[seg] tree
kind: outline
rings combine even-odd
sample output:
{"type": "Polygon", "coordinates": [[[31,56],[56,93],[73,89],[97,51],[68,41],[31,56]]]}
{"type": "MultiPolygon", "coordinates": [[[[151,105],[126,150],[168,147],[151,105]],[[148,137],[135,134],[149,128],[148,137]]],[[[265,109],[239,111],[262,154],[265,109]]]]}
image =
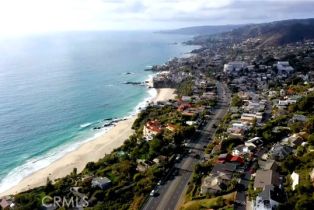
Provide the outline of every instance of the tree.
{"type": "Polygon", "coordinates": [[[243,105],[243,102],[241,98],[237,95],[233,96],[231,103],[231,106],[237,106],[238,107],[243,105]]]}
{"type": "Polygon", "coordinates": [[[312,118],[309,118],[305,124],[305,128],[308,133],[314,133],[314,117],[310,117],[312,118]]]}
{"type": "Polygon", "coordinates": [[[47,178],[45,190],[46,194],[48,194],[54,191],[54,189],[55,189],[53,184],[52,183],[52,182],[49,178],[48,176],[47,178]]]}
{"type": "Polygon", "coordinates": [[[160,139],[155,138],[149,142],[149,155],[151,158],[158,155],[162,146],[160,139]]]}
{"type": "Polygon", "coordinates": [[[314,201],[311,197],[307,196],[301,196],[301,197],[297,202],[295,208],[295,209],[300,210],[305,210],[314,209],[314,201]]]}
{"type": "Polygon", "coordinates": [[[300,163],[300,160],[296,157],[293,155],[289,155],[289,156],[285,158],[285,159],[282,163],[281,168],[283,172],[288,173],[292,173],[295,169],[300,163]]]}
{"type": "Polygon", "coordinates": [[[312,134],[308,136],[308,142],[309,144],[314,146],[314,134],[312,134]]]}

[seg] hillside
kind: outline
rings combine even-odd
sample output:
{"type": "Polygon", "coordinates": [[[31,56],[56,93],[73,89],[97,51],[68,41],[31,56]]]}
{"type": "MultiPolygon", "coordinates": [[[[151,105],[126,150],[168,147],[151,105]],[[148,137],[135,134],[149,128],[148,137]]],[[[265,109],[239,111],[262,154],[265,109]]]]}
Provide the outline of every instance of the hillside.
{"type": "Polygon", "coordinates": [[[257,38],[261,39],[261,45],[281,45],[301,41],[305,39],[314,39],[314,18],[312,19],[300,19],[279,21],[268,23],[247,25],[233,30],[230,32],[223,34],[232,37],[230,38],[238,39],[257,38]]]}
{"type": "Polygon", "coordinates": [[[180,28],[181,29],[168,30],[160,31],[160,33],[176,34],[195,35],[210,35],[215,34],[232,31],[232,30],[240,27],[244,25],[218,25],[216,26],[199,26],[180,28]]]}

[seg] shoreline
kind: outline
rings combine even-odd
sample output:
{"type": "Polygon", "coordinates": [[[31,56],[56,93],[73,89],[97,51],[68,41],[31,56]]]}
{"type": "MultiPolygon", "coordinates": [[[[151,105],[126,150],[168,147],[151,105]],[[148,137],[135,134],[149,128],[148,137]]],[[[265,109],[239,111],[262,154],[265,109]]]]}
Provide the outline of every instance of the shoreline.
{"type": "MultiPolygon", "coordinates": [[[[69,174],[73,171],[73,168],[77,168],[77,171],[80,172],[83,170],[88,162],[93,162],[97,161],[117,148],[123,145],[126,139],[127,140],[129,136],[133,134],[132,126],[137,117],[137,113],[133,116],[129,117],[125,120],[119,122],[105,133],[99,136],[92,140],[82,144],[76,149],[68,153],[57,160],[53,162],[46,167],[39,170],[30,175],[25,177],[16,185],[5,191],[0,193],[0,196],[15,194],[34,188],[45,185],[48,177],[52,181],[56,179],[61,178],[69,174]]],[[[157,89],[157,95],[149,101],[155,103],[159,101],[165,101],[175,98],[174,89],[166,88],[161,89],[157,89]]]]}

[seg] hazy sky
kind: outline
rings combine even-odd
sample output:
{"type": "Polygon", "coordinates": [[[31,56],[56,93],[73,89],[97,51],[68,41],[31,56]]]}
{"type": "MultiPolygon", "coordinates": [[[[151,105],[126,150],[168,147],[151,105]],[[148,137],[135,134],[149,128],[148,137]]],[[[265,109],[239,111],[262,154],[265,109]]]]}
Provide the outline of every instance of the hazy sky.
{"type": "Polygon", "coordinates": [[[129,29],[133,30],[142,29],[151,29],[155,30],[160,29],[176,28],[185,26],[251,23],[263,22],[282,19],[314,17],[314,0],[0,0],[0,35],[38,32],[72,30],[100,30],[104,29],[117,30],[129,29]]]}

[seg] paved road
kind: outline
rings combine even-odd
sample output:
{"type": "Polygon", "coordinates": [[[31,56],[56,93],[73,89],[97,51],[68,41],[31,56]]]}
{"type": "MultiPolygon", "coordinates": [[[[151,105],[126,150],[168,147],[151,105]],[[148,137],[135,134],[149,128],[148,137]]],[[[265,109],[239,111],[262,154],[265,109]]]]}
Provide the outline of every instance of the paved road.
{"type": "Polygon", "coordinates": [[[192,152],[187,157],[183,158],[181,162],[176,164],[175,167],[179,170],[179,174],[175,176],[173,180],[169,180],[165,185],[159,186],[159,196],[154,197],[150,197],[144,205],[142,209],[145,210],[172,210],[177,209],[180,205],[184,197],[185,191],[192,174],[194,165],[200,160],[193,157],[197,154],[202,158],[203,157],[204,147],[209,143],[209,139],[213,134],[215,130],[213,127],[213,125],[218,123],[222,117],[226,114],[229,105],[230,97],[230,93],[226,85],[219,82],[217,84],[218,97],[219,99],[218,107],[215,111],[212,120],[200,131],[200,136],[195,141],[190,143],[190,145],[192,152]]]}

